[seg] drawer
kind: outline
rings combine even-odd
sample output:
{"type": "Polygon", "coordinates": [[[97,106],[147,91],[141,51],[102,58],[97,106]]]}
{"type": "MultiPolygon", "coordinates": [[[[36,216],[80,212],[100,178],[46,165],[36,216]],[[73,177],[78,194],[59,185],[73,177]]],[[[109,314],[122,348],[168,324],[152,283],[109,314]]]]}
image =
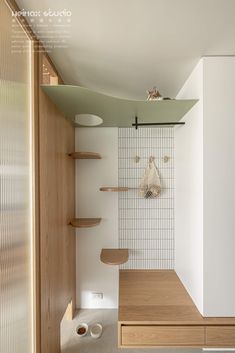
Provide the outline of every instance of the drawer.
{"type": "Polygon", "coordinates": [[[205,343],[205,332],[204,327],[188,326],[151,326],[149,325],[143,326],[121,326],[121,345],[124,346],[203,346],[205,343]]]}
{"type": "Polygon", "coordinates": [[[210,326],[206,327],[206,345],[209,346],[220,347],[218,346],[225,347],[235,347],[235,326],[210,326]]]}

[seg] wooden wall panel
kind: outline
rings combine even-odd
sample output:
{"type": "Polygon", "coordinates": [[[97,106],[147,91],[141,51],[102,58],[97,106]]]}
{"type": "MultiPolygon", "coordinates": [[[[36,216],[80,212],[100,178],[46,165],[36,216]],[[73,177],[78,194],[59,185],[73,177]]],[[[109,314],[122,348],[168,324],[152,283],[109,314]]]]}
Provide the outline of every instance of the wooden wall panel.
{"type": "MultiPolygon", "coordinates": [[[[34,300],[35,322],[35,352],[40,353],[60,353],[60,322],[67,308],[68,315],[74,312],[75,306],[75,290],[76,286],[75,267],[75,229],[67,224],[75,216],[75,162],[73,158],[67,156],[68,153],[74,152],[75,136],[75,129],[56,108],[39,87],[43,77],[43,60],[48,63],[58,77],[59,84],[64,83],[48,55],[23,16],[19,16],[18,19],[26,33],[33,43],[34,49],[32,57],[32,72],[34,84],[32,92],[34,100],[33,104],[34,120],[33,125],[34,181],[35,194],[34,205],[35,209],[34,220],[35,231],[34,248],[34,290],[35,296],[34,300]]],[[[15,0],[5,0],[12,12],[20,10],[15,0]]]]}
{"type": "Polygon", "coordinates": [[[41,353],[56,353],[60,352],[60,322],[71,299],[75,304],[75,231],[72,227],[68,225],[70,219],[74,217],[75,203],[75,177],[74,160],[66,154],[70,152],[74,151],[75,132],[72,126],[57,109],[45,94],[40,89],[39,96],[39,165],[40,195],[40,255],[41,311],[41,353]]]}

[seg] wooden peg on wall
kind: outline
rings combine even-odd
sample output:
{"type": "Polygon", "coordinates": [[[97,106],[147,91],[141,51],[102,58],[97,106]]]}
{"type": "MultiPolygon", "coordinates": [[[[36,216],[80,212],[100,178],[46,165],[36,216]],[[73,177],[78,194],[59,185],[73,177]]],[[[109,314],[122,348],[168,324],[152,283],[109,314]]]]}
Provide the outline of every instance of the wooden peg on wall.
{"type": "Polygon", "coordinates": [[[139,163],[140,159],[140,157],[139,156],[135,156],[134,159],[135,163],[139,163]]]}
{"type": "Polygon", "coordinates": [[[169,161],[170,157],[168,156],[164,156],[163,159],[164,163],[167,163],[169,161]]]}

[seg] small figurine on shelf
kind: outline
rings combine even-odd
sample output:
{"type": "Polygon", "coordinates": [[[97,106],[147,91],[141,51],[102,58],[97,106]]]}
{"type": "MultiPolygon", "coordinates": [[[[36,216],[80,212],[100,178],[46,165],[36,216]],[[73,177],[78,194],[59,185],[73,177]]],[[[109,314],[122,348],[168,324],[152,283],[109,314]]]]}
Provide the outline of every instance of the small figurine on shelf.
{"type": "Polygon", "coordinates": [[[159,92],[156,88],[155,85],[152,89],[148,90],[147,91],[148,95],[147,100],[163,100],[163,98],[159,92]]]}

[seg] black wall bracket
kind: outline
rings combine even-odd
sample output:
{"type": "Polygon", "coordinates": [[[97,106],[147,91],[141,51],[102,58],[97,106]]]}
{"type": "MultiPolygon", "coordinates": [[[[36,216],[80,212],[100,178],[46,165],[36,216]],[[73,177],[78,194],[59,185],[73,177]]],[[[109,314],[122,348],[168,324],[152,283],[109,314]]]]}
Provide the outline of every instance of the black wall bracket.
{"type": "Polygon", "coordinates": [[[138,121],[138,117],[135,117],[135,123],[132,124],[132,126],[135,126],[135,129],[138,129],[139,126],[162,126],[166,125],[164,126],[171,125],[183,125],[186,123],[184,122],[166,122],[150,123],[139,123],[138,121]]]}

